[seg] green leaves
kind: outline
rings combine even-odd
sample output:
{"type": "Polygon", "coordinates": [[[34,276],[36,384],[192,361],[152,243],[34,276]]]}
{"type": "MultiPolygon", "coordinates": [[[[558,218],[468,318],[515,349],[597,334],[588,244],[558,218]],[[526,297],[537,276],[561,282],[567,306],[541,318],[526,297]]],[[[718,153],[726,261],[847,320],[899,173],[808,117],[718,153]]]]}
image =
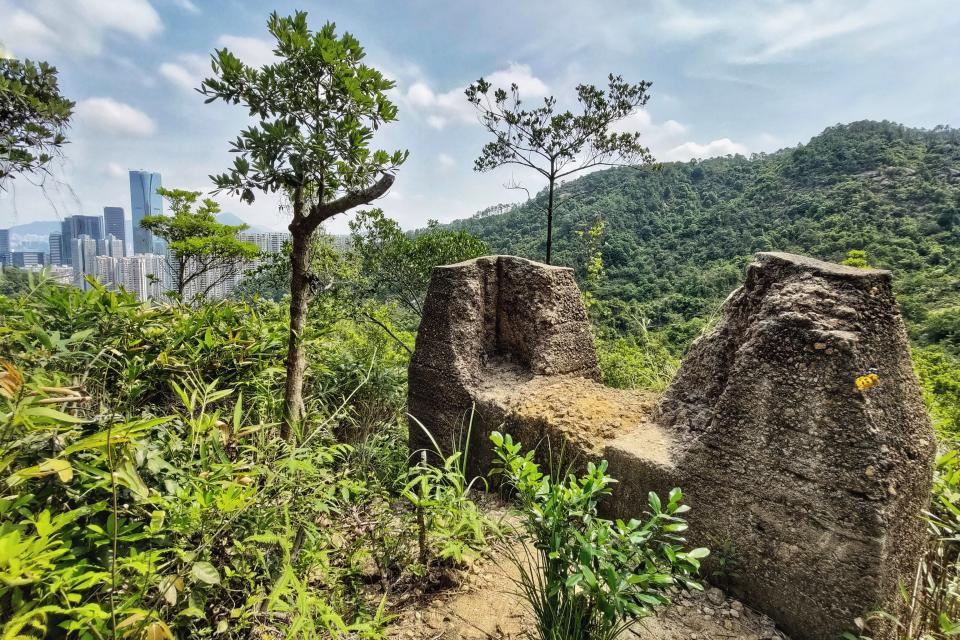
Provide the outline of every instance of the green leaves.
{"type": "Polygon", "coordinates": [[[683,511],[682,492],[678,489],[671,490],[666,504],[652,491],[647,498],[651,512],[648,520],[612,521],[596,516],[599,500],[608,495],[615,481],[606,475],[607,462],[588,463],[585,474],[550,478],[541,473],[530,452],[523,454],[521,446],[508,434],[495,432],[490,436],[496,459],[496,470],[516,492],[525,529],[539,558],[514,559],[519,565],[521,591],[531,603],[541,638],[597,638],[612,640],[630,621],[650,614],[654,607],[670,602],[666,591],[671,588],[698,589],[699,585],[690,578],[699,569],[699,560],[708,555],[708,549],[683,550],[681,534],[687,524],[677,515],[683,511]],[[556,636],[556,630],[563,630],[563,636],[556,636]]]}
{"type": "Polygon", "coordinates": [[[218,188],[240,195],[244,201],[253,202],[256,190],[266,192],[305,190],[324,195],[318,199],[322,204],[364,190],[382,175],[394,172],[406,158],[406,152],[370,152],[369,145],[375,129],[396,119],[397,109],[385,94],[395,83],[364,63],[365,54],[357,39],[349,33],[338,35],[334,23],[326,23],[319,31],[310,31],[305,11],[284,18],[273,12],[267,27],[275,42],[275,60],[259,69],[247,65],[226,49],[217,50],[212,58],[213,77],[204,80],[200,90],[209,102],[219,100],[244,106],[256,123],[243,131],[230,150],[238,154],[230,171],[211,177],[218,188]]]}
{"type": "Polygon", "coordinates": [[[414,234],[404,233],[395,221],[385,216],[381,209],[359,211],[350,223],[351,237],[354,252],[359,261],[362,278],[359,284],[360,294],[398,303],[408,311],[420,317],[426,292],[434,267],[463,261],[487,254],[489,250],[487,245],[465,232],[442,228],[434,222],[426,229],[414,234]]]}
{"type": "Polygon", "coordinates": [[[0,157],[3,161],[0,165],[0,192],[6,190],[8,182],[19,174],[42,172],[66,142],[65,132],[73,111],[74,103],[60,95],[56,68],[44,62],[35,63],[29,60],[18,60],[11,58],[0,58],[0,157]]]}
{"type": "Polygon", "coordinates": [[[73,469],[69,461],[64,459],[46,459],[38,465],[21,469],[7,477],[7,484],[12,488],[29,479],[42,477],[56,475],[61,482],[66,483],[70,482],[73,477],[73,469]]]}
{"type": "Polygon", "coordinates": [[[193,563],[191,570],[191,575],[197,580],[209,585],[215,585],[220,584],[220,575],[217,569],[211,563],[203,561],[193,563]]]}

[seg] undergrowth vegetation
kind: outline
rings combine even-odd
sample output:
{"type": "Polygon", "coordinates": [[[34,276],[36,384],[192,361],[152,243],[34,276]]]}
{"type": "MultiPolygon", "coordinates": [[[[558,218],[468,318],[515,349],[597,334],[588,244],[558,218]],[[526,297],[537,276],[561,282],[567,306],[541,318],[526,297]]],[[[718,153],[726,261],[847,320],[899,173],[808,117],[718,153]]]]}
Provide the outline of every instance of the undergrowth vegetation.
{"type": "Polygon", "coordinates": [[[306,341],[312,365],[308,386],[308,418],[292,443],[278,438],[286,325],[283,308],[272,302],[225,302],[195,308],[140,304],[131,296],[95,286],[86,292],[41,281],[31,282],[20,295],[0,298],[0,474],[5,485],[0,504],[0,638],[70,635],[77,638],[270,637],[380,637],[389,617],[388,604],[397,592],[429,591],[448,569],[475,556],[495,530],[473,503],[455,458],[441,467],[408,467],[403,412],[406,351],[374,325],[319,319],[306,341]]]}
{"type": "Polygon", "coordinates": [[[516,492],[522,525],[532,547],[512,557],[519,570],[518,588],[529,604],[535,619],[535,637],[541,640],[614,640],[636,620],[652,614],[655,607],[669,603],[668,591],[673,588],[703,589],[692,577],[699,569],[699,561],[710,553],[705,547],[685,551],[682,533],[688,528],[681,515],[690,509],[681,503],[682,490],[672,489],[665,504],[653,491],[648,498],[649,520],[613,521],[597,516],[600,500],[610,495],[615,480],[607,475],[607,462],[589,463],[581,476],[562,471],[545,475],[534,460],[535,450],[523,453],[521,444],[508,435],[495,432],[491,436],[496,456],[495,471],[501,473],[507,486],[516,492]]]}

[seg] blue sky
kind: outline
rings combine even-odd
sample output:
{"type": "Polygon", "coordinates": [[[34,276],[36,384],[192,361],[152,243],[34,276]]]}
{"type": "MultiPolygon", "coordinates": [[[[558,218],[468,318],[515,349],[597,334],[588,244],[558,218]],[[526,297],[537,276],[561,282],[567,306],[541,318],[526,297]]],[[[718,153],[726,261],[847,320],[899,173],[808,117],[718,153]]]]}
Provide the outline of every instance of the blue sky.
{"type": "MultiPolygon", "coordinates": [[[[464,87],[481,75],[503,85],[515,80],[530,100],[553,93],[563,104],[579,82],[602,83],[609,72],[653,83],[650,103],[623,126],[641,131],[657,160],[675,160],[772,150],[804,142],[827,126],[865,118],[894,120],[911,126],[960,125],[960,4],[953,0],[844,0],[699,2],[676,0],[536,1],[488,2],[378,0],[275,2],[228,0],[0,0],[0,43],[14,56],[49,60],[60,69],[62,91],[78,103],[65,160],[42,189],[18,178],[12,191],[0,197],[0,227],[77,213],[100,213],[104,205],[130,206],[126,169],[143,168],[162,172],[165,186],[210,190],[209,175],[229,165],[228,141],[248,122],[241,108],[207,104],[193,91],[209,68],[210,51],[225,45],[249,63],[262,64],[272,57],[264,23],[269,12],[306,9],[314,26],[331,19],[360,38],[371,62],[396,80],[400,120],[380,132],[379,147],[410,149],[392,192],[378,204],[406,228],[466,216],[487,205],[518,200],[522,193],[502,187],[513,178],[536,190],[543,186],[531,176],[507,169],[489,174],[475,174],[472,162],[486,139],[462,93],[464,87]]],[[[262,197],[252,206],[218,195],[223,208],[253,223],[282,230],[288,222],[276,198],[262,197]]],[[[346,216],[330,225],[334,233],[346,230],[346,216]]]]}

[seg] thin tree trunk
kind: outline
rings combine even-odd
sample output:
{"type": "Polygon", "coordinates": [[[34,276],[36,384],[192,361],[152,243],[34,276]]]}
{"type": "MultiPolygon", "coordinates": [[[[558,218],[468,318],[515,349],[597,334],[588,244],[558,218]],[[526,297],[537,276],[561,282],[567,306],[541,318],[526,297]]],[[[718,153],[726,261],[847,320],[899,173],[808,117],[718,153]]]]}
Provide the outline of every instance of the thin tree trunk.
{"type": "Polygon", "coordinates": [[[554,189],[555,181],[552,175],[549,182],[549,196],[547,212],[547,232],[546,255],[546,264],[551,265],[552,245],[552,231],[554,200],[554,189]]]}
{"type": "Polygon", "coordinates": [[[281,427],[281,436],[286,440],[291,440],[295,431],[295,426],[304,418],[303,386],[306,367],[306,357],[302,338],[306,325],[310,291],[309,286],[309,250],[311,233],[296,224],[298,218],[295,214],[294,222],[291,226],[293,241],[289,338],[286,366],[287,373],[284,398],[284,421],[281,427]]]}

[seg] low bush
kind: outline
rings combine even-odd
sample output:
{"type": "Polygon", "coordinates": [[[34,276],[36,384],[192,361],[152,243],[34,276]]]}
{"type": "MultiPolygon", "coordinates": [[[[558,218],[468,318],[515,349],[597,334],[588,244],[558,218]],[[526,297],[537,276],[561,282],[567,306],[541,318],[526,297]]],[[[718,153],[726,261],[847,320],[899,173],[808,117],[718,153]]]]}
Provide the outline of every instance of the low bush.
{"type": "Polygon", "coordinates": [[[523,454],[521,445],[508,435],[495,432],[492,436],[498,472],[516,493],[523,528],[532,549],[514,559],[520,570],[519,589],[531,607],[536,623],[535,633],[538,640],[613,640],[634,621],[652,613],[655,607],[669,603],[670,588],[702,589],[692,576],[699,570],[699,561],[709,554],[706,548],[684,551],[685,523],[681,516],[689,507],[681,505],[682,493],[678,488],[671,491],[666,504],[654,493],[650,493],[648,520],[612,521],[597,516],[598,501],[609,495],[615,480],[606,474],[607,462],[589,463],[585,474],[554,477],[544,474],[533,460],[534,450],[523,454]]]}

